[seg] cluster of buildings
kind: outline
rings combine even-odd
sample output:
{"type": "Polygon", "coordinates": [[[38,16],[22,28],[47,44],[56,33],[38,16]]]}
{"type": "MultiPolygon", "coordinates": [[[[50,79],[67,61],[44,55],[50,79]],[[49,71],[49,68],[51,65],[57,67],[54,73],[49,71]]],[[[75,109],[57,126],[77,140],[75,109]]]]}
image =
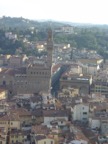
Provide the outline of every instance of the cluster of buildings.
{"type": "Polygon", "coordinates": [[[108,143],[108,105],[107,100],[108,93],[107,66],[108,66],[107,62],[108,61],[104,62],[103,58],[98,55],[94,52],[86,52],[88,53],[87,57],[83,57],[85,52],[83,52],[76,57],[76,50],[71,48],[69,44],[67,45],[53,45],[53,39],[52,30],[49,28],[47,42],[43,43],[42,45],[38,44],[38,49],[43,49],[45,44],[47,55],[40,57],[30,56],[28,57],[25,55],[18,56],[14,55],[1,55],[0,58],[0,143],[3,144],[99,144],[103,144],[108,143]],[[91,57],[90,58],[90,53],[93,53],[91,57]]]}
{"type": "Polygon", "coordinates": [[[74,29],[73,26],[69,25],[65,25],[58,28],[55,28],[54,32],[57,33],[61,33],[70,34],[74,33],[74,29]]]}

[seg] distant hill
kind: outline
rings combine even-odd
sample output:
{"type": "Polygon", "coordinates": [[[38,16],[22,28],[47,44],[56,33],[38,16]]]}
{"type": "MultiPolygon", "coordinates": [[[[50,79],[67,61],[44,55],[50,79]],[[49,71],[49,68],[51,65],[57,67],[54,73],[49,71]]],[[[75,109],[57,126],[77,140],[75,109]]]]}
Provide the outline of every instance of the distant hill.
{"type": "Polygon", "coordinates": [[[63,21],[60,22],[51,20],[41,20],[39,21],[35,20],[31,20],[20,17],[19,18],[15,17],[8,17],[2,16],[4,17],[0,18],[0,28],[17,28],[25,30],[23,29],[30,29],[28,28],[33,27],[39,29],[46,29],[51,23],[52,28],[60,27],[64,25],[68,25],[66,24],[76,27],[85,28],[96,27],[104,29],[108,29],[108,25],[102,25],[86,23],[78,23],[63,21]]]}
{"type": "Polygon", "coordinates": [[[63,22],[61,23],[72,25],[70,26],[78,27],[82,28],[80,27],[85,28],[90,28],[95,27],[104,29],[108,29],[108,25],[106,24],[99,24],[85,23],[81,23],[69,22],[65,21],[67,22],[63,22]]]}
{"type": "Polygon", "coordinates": [[[16,28],[23,29],[27,29],[31,27],[36,27],[34,28],[42,29],[47,27],[49,27],[47,26],[51,24],[52,27],[59,27],[65,25],[63,23],[52,21],[47,20],[49,21],[39,21],[26,19],[21,17],[19,18],[5,17],[5,16],[1,18],[0,19],[0,28],[16,28]]]}

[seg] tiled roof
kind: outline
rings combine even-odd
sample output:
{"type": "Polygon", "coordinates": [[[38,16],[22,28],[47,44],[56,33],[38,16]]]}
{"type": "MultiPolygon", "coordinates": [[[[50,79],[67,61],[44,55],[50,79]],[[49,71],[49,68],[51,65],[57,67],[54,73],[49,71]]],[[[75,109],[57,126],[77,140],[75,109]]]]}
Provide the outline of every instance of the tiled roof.
{"type": "Polygon", "coordinates": [[[22,108],[19,108],[11,110],[11,112],[19,115],[19,117],[22,116],[31,116],[31,112],[30,112],[26,109],[22,108]]]}
{"type": "Polygon", "coordinates": [[[36,126],[32,126],[31,132],[37,134],[41,134],[48,135],[50,133],[50,129],[48,128],[46,127],[48,126],[38,125],[34,125],[36,126]]]}
{"type": "Polygon", "coordinates": [[[67,111],[61,110],[43,110],[43,116],[46,117],[68,117],[68,115],[67,111]]]}
{"type": "Polygon", "coordinates": [[[37,141],[44,139],[46,139],[46,136],[42,135],[38,135],[35,137],[37,141]]]}
{"type": "Polygon", "coordinates": [[[9,113],[0,118],[0,121],[19,121],[20,119],[18,115],[17,114],[9,113]]]}

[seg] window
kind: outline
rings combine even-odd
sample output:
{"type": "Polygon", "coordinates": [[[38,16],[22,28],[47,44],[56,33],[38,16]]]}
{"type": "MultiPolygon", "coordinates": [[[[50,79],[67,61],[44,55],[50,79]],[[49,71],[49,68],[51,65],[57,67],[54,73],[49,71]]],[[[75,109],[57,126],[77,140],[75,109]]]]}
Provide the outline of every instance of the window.
{"type": "Polygon", "coordinates": [[[84,112],[82,113],[86,115],[87,113],[88,112],[84,112]]]}
{"type": "Polygon", "coordinates": [[[51,144],[53,144],[53,141],[51,141],[51,144]]]}
{"type": "Polygon", "coordinates": [[[12,125],[13,125],[12,121],[11,124],[12,125]]]}
{"type": "Polygon", "coordinates": [[[43,143],[46,144],[46,142],[43,143]]]}
{"type": "Polygon", "coordinates": [[[83,118],[83,120],[87,120],[87,118],[83,118]]]}
{"type": "Polygon", "coordinates": [[[2,85],[6,85],[6,81],[1,82],[4,84],[2,85]]]}

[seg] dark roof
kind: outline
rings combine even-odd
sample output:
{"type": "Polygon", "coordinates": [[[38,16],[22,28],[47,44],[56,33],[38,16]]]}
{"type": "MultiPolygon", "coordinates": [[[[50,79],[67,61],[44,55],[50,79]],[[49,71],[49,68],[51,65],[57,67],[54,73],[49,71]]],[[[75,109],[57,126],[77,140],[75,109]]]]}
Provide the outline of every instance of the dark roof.
{"type": "Polygon", "coordinates": [[[46,117],[68,117],[68,115],[67,111],[61,110],[43,110],[43,116],[46,117]]]}
{"type": "Polygon", "coordinates": [[[26,74],[26,67],[21,67],[16,70],[19,70],[15,73],[18,74],[26,74]]]}
{"type": "Polygon", "coordinates": [[[32,116],[41,117],[43,116],[43,112],[42,109],[36,109],[31,112],[32,116]]]}
{"type": "Polygon", "coordinates": [[[32,126],[32,131],[31,129],[32,133],[39,134],[48,135],[50,133],[50,129],[48,128],[46,127],[48,126],[40,125],[34,125],[36,126],[32,126]]]}
{"type": "Polygon", "coordinates": [[[35,137],[37,141],[44,139],[46,139],[46,136],[42,135],[38,135],[35,137]]]}
{"type": "Polygon", "coordinates": [[[30,100],[33,102],[37,102],[42,101],[42,96],[40,95],[35,95],[37,96],[30,97],[30,100]]]}

